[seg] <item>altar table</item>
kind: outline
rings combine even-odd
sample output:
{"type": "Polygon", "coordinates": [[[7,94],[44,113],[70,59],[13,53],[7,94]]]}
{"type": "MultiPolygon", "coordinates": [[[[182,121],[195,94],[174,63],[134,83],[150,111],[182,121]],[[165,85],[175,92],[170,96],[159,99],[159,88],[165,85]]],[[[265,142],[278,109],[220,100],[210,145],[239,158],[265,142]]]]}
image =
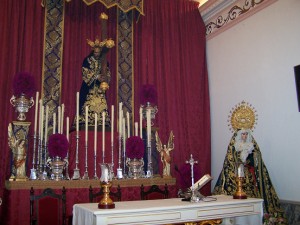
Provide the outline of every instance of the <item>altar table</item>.
{"type": "MultiPolygon", "coordinates": [[[[262,223],[263,212],[262,199],[258,199],[250,198],[242,200],[233,199],[232,196],[217,195],[219,196],[213,196],[217,201],[201,201],[197,203],[193,203],[181,200],[180,198],[176,198],[155,200],[133,201],[115,202],[115,209],[98,209],[98,203],[75,204],[73,207],[73,225],[111,225],[122,224],[139,225],[144,224],[150,225],[169,224],[201,221],[206,220],[219,219],[223,220],[222,224],[237,224],[235,218],[242,217],[248,217],[247,224],[250,225],[261,225],[262,223]]],[[[242,225],[246,225],[243,221],[242,225]]]]}

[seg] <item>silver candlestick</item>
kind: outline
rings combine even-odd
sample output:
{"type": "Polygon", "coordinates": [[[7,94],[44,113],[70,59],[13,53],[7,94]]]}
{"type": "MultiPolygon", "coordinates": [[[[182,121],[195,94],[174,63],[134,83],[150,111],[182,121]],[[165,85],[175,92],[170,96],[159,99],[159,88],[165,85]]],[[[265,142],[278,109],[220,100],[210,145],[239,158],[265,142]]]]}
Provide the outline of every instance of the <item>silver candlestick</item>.
{"type": "Polygon", "coordinates": [[[37,175],[35,167],[35,160],[36,148],[37,136],[35,131],[34,135],[34,139],[33,154],[32,165],[32,169],[30,169],[31,173],[30,171],[30,180],[35,180],[37,179],[37,175]]]}
{"type": "MultiPolygon", "coordinates": [[[[47,162],[46,155],[47,147],[48,146],[44,145],[44,158],[43,155],[42,151],[43,152],[42,150],[41,152],[41,163],[40,165],[41,171],[39,175],[39,179],[42,180],[48,180],[46,169],[46,160],[47,162]],[[44,159],[44,164],[43,161],[43,157],[44,159]]],[[[43,146],[42,143],[41,145],[43,146]]],[[[42,148],[43,150],[43,147],[42,148]]]]}
{"type": "Polygon", "coordinates": [[[75,166],[74,173],[72,179],[72,180],[76,180],[80,179],[80,174],[78,166],[79,162],[78,156],[79,140],[79,134],[77,131],[76,138],[76,157],[75,166]]]}
{"type": "Polygon", "coordinates": [[[122,179],[123,177],[123,175],[121,165],[121,156],[122,152],[121,154],[122,150],[122,138],[120,134],[119,137],[119,151],[118,162],[117,175],[117,179],[122,179]]]}
{"type": "Polygon", "coordinates": [[[97,177],[96,162],[96,155],[97,157],[96,152],[95,150],[94,159],[94,179],[96,180],[100,179],[97,177]]]}
{"type": "Polygon", "coordinates": [[[68,169],[70,168],[68,168],[69,166],[69,153],[67,153],[67,155],[64,160],[66,166],[65,167],[65,172],[66,170],[65,174],[65,178],[63,179],[68,180],[70,180],[68,169]]]}
{"type": "Polygon", "coordinates": [[[87,156],[88,158],[87,154],[88,150],[88,144],[86,141],[85,148],[85,169],[84,176],[81,178],[87,180],[89,179],[88,172],[88,161],[87,156]]]}

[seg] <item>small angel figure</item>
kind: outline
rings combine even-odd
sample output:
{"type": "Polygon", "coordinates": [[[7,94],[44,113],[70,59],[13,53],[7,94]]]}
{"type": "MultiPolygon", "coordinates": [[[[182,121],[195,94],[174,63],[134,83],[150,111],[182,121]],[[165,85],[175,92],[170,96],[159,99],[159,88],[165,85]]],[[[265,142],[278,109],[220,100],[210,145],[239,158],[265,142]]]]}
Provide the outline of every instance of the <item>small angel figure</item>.
{"type": "Polygon", "coordinates": [[[8,143],[10,148],[11,148],[13,155],[12,175],[11,176],[12,179],[27,179],[26,174],[25,166],[26,160],[26,142],[24,139],[20,139],[18,140],[15,136],[12,129],[12,125],[10,124],[9,123],[8,130],[8,143]]]}
{"type": "Polygon", "coordinates": [[[174,149],[174,138],[173,131],[171,131],[168,142],[167,147],[166,145],[162,145],[162,143],[158,135],[158,134],[157,130],[155,134],[156,140],[156,146],[157,150],[160,154],[162,163],[163,163],[163,177],[171,177],[170,170],[170,165],[171,161],[170,152],[171,151],[174,149]]]}

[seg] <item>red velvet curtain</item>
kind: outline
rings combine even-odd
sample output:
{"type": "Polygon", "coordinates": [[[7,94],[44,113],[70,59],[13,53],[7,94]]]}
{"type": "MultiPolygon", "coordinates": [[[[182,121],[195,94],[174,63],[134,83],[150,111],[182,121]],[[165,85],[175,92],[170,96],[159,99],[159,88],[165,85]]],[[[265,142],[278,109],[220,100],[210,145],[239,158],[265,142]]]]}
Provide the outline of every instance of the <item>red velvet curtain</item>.
{"type": "MultiPolygon", "coordinates": [[[[0,26],[1,31],[0,34],[0,75],[1,79],[0,98],[1,113],[0,126],[1,127],[0,134],[0,196],[3,200],[3,204],[0,207],[1,216],[6,203],[6,196],[3,195],[5,180],[9,178],[10,173],[11,155],[8,145],[7,127],[12,121],[16,120],[16,114],[9,101],[13,94],[12,87],[12,80],[15,74],[22,71],[26,71],[34,75],[37,91],[41,91],[41,80],[43,46],[44,16],[44,10],[41,6],[39,1],[1,1],[0,14],[1,15],[0,26]]],[[[34,121],[34,110],[31,109],[26,116],[28,121],[34,121]]],[[[33,126],[31,126],[30,134],[32,134],[33,126]]]]}
{"type": "MultiPolygon", "coordinates": [[[[210,136],[210,113],[208,83],[208,78],[206,65],[205,40],[205,27],[195,2],[183,0],[153,0],[149,1],[145,1],[144,8],[145,16],[141,16],[135,27],[134,56],[135,76],[135,99],[139,102],[139,89],[144,84],[153,84],[156,86],[158,95],[158,104],[157,125],[159,134],[163,143],[167,143],[170,131],[173,130],[175,137],[175,148],[171,153],[173,160],[171,164],[171,175],[176,176],[180,186],[189,187],[191,183],[185,184],[191,180],[189,179],[185,182],[181,182],[183,177],[190,177],[190,170],[185,166],[185,161],[190,159],[190,153],[199,164],[194,166],[199,176],[210,173],[211,167],[210,136]],[[175,171],[176,164],[180,172],[175,171]]],[[[210,192],[210,188],[208,184],[204,191],[206,194],[210,192]]],[[[135,104],[135,111],[138,112],[139,104],[135,104]]]]}

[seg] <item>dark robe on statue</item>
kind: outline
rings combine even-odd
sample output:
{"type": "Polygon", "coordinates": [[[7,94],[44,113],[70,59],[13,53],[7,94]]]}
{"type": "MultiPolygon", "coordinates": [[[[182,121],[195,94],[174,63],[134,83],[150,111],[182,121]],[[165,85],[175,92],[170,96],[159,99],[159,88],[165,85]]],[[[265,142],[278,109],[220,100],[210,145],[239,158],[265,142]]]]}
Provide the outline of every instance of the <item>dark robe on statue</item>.
{"type": "MultiPolygon", "coordinates": [[[[243,188],[248,197],[258,198],[262,198],[264,200],[263,205],[264,209],[264,213],[272,215],[277,215],[277,217],[285,217],[283,211],[280,207],[279,199],[273,186],[267,169],[263,161],[261,153],[258,145],[255,140],[251,137],[251,141],[253,144],[253,148],[252,153],[249,153],[247,157],[245,162],[244,175],[245,178],[243,188]]],[[[231,139],[229,144],[221,173],[214,188],[213,193],[215,195],[221,194],[232,195],[236,192],[236,163],[239,159],[240,155],[235,148],[235,141],[238,132],[235,132],[231,139]]],[[[247,134],[251,135],[251,133],[247,134]]]]}
{"type": "Polygon", "coordinates": [[[95,126],[95,113],[97,113],[97,124],[102,126],[102,112],[105,112],[105,125],[110,127],[110,120],[108,112],[108,108],[106,99],[106,95],[105,91],[101,88],[101,84],[105,81],[108,85],[110,81],[110,71],[107,65],[106,69],[104,74],[102,74],[102,64],[103,57],[100,56],[99,59],[94,58],[93,52],[84,59],[82,66],[82,76],[83,80],[80,91],[79,108],[80,119],[79,120],[80,126],[85,125],[85,107],[88,106],[88,122],[89,126],[95,126]]]}

